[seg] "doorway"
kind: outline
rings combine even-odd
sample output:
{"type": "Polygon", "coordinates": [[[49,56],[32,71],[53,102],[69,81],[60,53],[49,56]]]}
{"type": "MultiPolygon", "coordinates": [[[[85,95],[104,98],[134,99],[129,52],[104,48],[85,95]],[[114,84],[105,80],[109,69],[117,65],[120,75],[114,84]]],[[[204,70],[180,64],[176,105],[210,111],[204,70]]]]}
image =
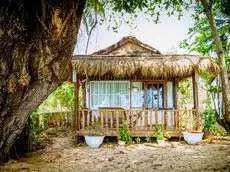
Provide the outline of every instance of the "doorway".
{"type": "Polygon", "coordinates": [[[159,82],[160,83],[146,83],[145,86],[145,91],[146,95],[145,96],[145,108],[148,109],[157,109],[164,108],[164,94],[165,90],[164,88],[164,84],[159,82]]]}

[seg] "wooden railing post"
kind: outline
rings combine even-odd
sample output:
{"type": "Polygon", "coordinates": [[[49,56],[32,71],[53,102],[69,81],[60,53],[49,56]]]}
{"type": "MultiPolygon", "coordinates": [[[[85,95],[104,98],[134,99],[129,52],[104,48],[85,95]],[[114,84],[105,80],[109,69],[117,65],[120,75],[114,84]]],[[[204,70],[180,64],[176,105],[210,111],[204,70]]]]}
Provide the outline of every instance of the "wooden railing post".
{"type": "Polygon", "coordinates": [[[150,130],[152,130],[152,124],[153,126],[152,121],[152,113],[153,111],[151,109],[150,114],[150,130]]]}
{"type": "Polygon", "coordinates": [[[110,121],[111,130],[113,127],[113,113],[115,112],[110,112],[111,116],[110,121]]]}
{"type": "Polygon", "coordinates": [[[100,113],[100,119],[102,128],[104,128],[103,119],[104,111],[103,109],[100,113]]]}
{"type": "Polygon", "coordinates": [[[134,120],[133,111],[131,109],[130,113],[131,111],[131,127],[133,131],[134,128],[134,120]]]}
{"type": "Polygon", "coordinates": [[[108,128],[108,111],[105,111],[105,126],[107,130],[108,128]]]}
{"type": "Polygon", "coordinates": [[[82,128],[84,131],[85,123],[85,116],[83,108],[81,112],[82,120],[82,128]]]}
{"type": "Polygon", "coordinates": [[[145,118],[144,121],[145,119],[145,129],[148,130],[148,115],[149,115],[148,111],[144,110],[144,114],[145,118]]]}
{"type": "Polygon", "coordinates": [[[158,124],[158,110],[155,110],[155,128],[158,124]]]}
{"type": "Polygon", "coordinates": [[[119,132],[119,121],[118,114],[118,110],[116,110],[116,131],[119,132]]]}
{"type": "Polygon", "coordinates": [[[175,128],[177,131],[178,127],[178,111],[176,110],[173,112],[175,113],[174,116],[174,122],[175,128]]]}
{"type": "Polygon", "coordinates": [[[91,119],[92,117],[91,122],[94,123],[94,117],[93,112],[92,110],[92,114],[91,119]]]}
{"type": "Polygon", "coordinates": [[[168,128],[168,114],[166,109],[164,112],[165,120],[164,118],[165,124],[165,130],[169,129],[168,128]]]}
{"type": "Polygon", "coordinates": [[[138,120],[140,118],[140,126],[141,130],[143,126],[142,117],[142,113],[143,111],[138,112],[138,111],[135,113],[139,115],[137,116],[141,115],[139,116],[141,117],[137,117],[138,120]]]}

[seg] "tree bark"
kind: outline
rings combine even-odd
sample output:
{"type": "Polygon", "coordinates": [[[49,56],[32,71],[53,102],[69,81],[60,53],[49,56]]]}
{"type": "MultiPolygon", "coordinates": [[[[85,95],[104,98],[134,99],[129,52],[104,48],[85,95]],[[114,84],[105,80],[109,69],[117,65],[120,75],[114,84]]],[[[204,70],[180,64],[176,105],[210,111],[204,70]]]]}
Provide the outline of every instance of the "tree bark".
{"type": "Polygon", "coordinates": [[[78,31],[85,3],[85,0],[31,0],[4,0],[0,4],[0,47],[0,100],[0,159],[4,159],[8,157],[13,144],[24,128],[28,118],[52,91],[58,87],[62,82],[70,78],[72,69],[71,64],[72,53],[75,45],[78,31]]]}
{"type": "Polygon", "coordinates": [[[224,118],[222,121],[221,119],[219,120],[221,125],[226,129],[229,134],[230,132],[230,87],[228,78],[226,62],[225,63],[224,51],[220,37],[219,33],[217,29],[216,23],[214,17],[212,9],[212,5],[209,1],[205,0],[200,0],[201,3],[203,7],[211,28],[213,38],[216,46],[216,50],[217,54],[220,64],[221,74],[220,73],[222,85],[222,93],[224,109],[224,118]]]}

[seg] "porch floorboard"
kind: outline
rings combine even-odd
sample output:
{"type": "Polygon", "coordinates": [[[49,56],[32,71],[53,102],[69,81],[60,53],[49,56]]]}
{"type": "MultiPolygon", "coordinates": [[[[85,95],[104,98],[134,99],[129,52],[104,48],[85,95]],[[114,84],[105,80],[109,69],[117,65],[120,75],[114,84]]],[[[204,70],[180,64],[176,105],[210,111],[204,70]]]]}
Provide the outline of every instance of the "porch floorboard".
{"type": "MultiPolygon", "coordinates": [[[[130,131],[132,135],[132,137],[146,137],[148,135],[153,135],[154,131],[148,130],[149,131],[143,130],[139,130],[137,131],[130,131]]],[[[167,130],[168,134],[172,137],[181,137],[181,135],[182,131],[180,130],[167,130]]],[[[105,130],[103,131],[103,135],[108,136],[117,136],[118,134],[118,132],[114,129],[115,130],[111,129],[109,130],[105,130]]],[[[92,132],[91,131],[83,130],[78,130],[80,131],[75,131],[75,132],[77,136],[92,135],[92,132]]]]}

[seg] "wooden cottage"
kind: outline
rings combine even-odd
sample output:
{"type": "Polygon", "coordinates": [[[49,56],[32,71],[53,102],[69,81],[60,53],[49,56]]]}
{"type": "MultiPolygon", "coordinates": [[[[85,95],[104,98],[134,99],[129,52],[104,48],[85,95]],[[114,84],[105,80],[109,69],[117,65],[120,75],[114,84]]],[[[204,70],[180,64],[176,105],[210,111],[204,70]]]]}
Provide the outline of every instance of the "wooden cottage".
{"type": "Polygon", "coordinates": [[[90,132],[84,129],[94,121],[101,121],[105,135],[110,136],[116,136],[123,120],[127,123],[133,136],[145,137],[148,134],[152,134],[156,125],[162,125],[163,129],[168,131],[171,136],[179,136],[183,129],[197,129],[199,121],[199,109],[197,84],[199,76],[202,72],[207,72],[214,77],[219,73],[219,68],[214,59],[206,56],[188,55],[166,55],[162,54],[157,50],[141,42],[134,37],[128,36],[116,43],[91,55],[78,55],[74,56],[72,61],[73,71],[73,81],[75,84],[75,96],[76,134],[80,136],[90,132]],[[193,83],[193,88],[194,106],[190,109],[178,109],[177,98],[178,100],[177,90],[178,82],[188,77],[192,77],[193,83]],[[82,87],[82,97],[79,101],[79,88],[82,87]]]}

